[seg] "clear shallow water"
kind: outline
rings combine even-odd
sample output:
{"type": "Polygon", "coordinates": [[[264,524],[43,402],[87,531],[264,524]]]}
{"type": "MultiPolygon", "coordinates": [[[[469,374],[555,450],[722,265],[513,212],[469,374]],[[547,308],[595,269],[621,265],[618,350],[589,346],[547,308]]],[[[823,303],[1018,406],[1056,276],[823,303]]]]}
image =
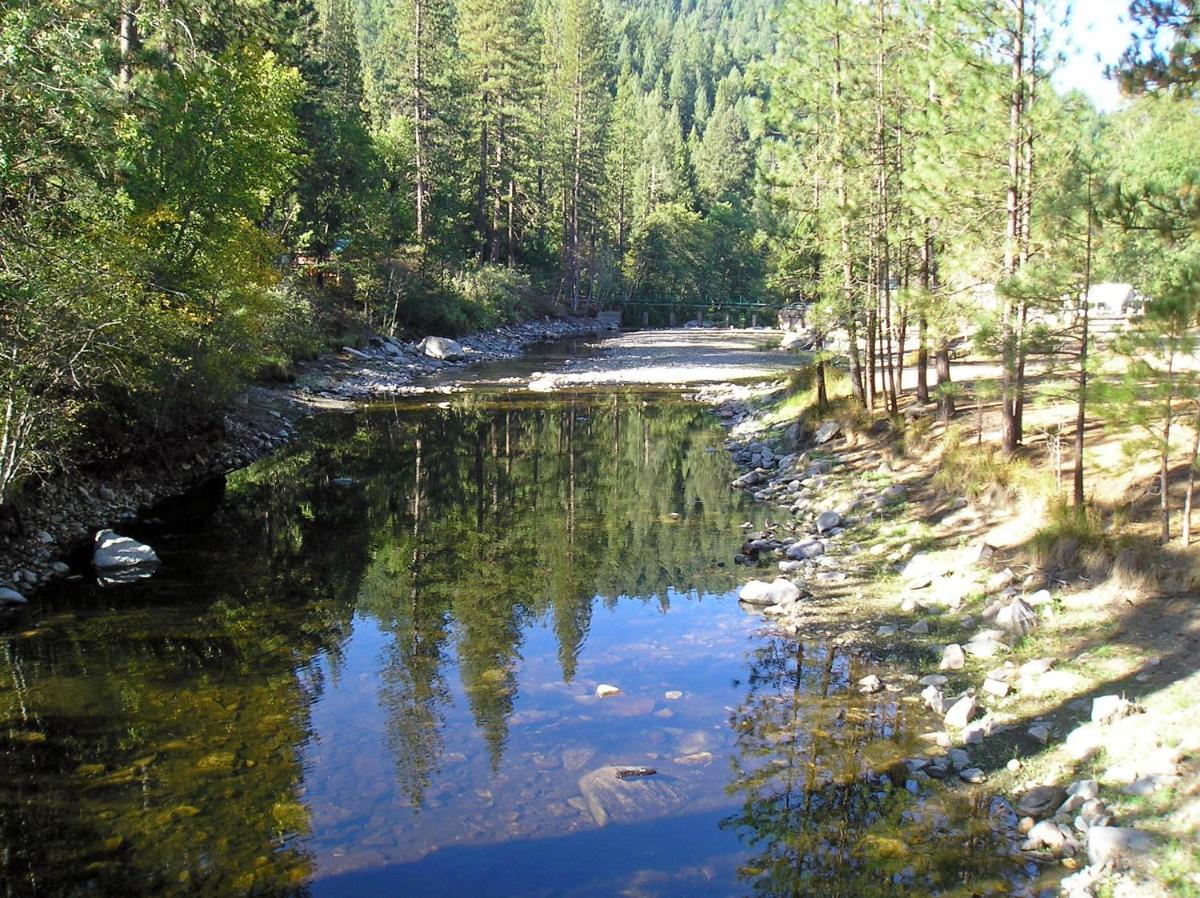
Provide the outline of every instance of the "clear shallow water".
{"type": "Polygon", "coordinates": [[[1004,885],[1013,868],[995,855],[996,816],[964,799],[912,795],[879,776],[916,752],[914,709],[888,693],[866,699],[850,685],[874,668],[823,643],[772,637],[738,607],[733,591],[744,574],[723,565],[741,543],[740,522],[754,513],[727,486],[733,473],[716,428],[702,408],[660,397],[614,396],[535,402],[467,393],[442,406],[399,405],[317,420],[307,439],[131,532],[154,543],[165,563],[153,579],[104,589],[85,580],[55,586],[28,611],[0,623],[0,895],[231,895],[594,896],[979,894],[1004,885]],[[601,827],[580,779],[614,763],[653,766],[660,799],[613,809],[601,827]],[[595,698],[601,682],[620,686],[620,697],[595,698]]]}

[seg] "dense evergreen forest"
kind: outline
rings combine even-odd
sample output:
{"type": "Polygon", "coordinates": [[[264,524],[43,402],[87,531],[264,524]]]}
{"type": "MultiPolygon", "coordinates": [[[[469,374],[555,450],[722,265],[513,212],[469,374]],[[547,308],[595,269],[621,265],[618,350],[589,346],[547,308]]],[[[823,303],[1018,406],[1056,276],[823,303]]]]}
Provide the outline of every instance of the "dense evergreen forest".
{"type": "Polygon", "coordinates": [[[846,365],[858,401],[896,409],[908,346],[916,345],[917,397],[953,412],[952,343],[971,326],[980,348],[1002,358],[1006,447],[1020,443],[1027,358],[1053,355],[1085,396],[1088,338],[1081,300],[1090,281],[1129,280],[1153,301],[1127,351],[1149,365],[1136,389],[1166,390],[1165,410],[1146,425],[1165,442],[1192,386],[1174,375],[1196,322],[1199,131],[1195,99],[1195,4],[1134,1],[1135,40],[1120,72],[1132,99],[1120,112],[1101,116],[1082,95],[1060,96],[1050,83],[1055,5],[1047,0],[642,0],[5,0],[0,7],[0,404],[0,496],[10,498],[22,479],[52,463],[63,446],[84,458],[195,426],[251,378],[284,374],[294,360],[369,333],[456,333],[551,310],[590,310],[638,297],[669,295],[717,305],[737,296],[804,305],[824,364],[846,365]]]}

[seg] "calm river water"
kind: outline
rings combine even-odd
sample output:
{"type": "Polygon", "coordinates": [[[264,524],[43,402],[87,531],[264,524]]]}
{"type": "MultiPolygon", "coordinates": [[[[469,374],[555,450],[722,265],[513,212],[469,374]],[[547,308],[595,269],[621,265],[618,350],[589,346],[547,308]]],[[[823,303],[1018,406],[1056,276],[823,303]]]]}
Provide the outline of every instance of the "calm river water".
{"type": "Polygon", "coordinates": [[[667,397],[607,394],[531,401],[474,391],[444,403],[379,407],[318,419],[294,446],[129,532],[153,542],[164,563],[153,579],[106,588],[84,578],[47,589],[25,612],[0,620],[0,895],[425,896],[970,895],[1006,892],[1013,866],[997,856],[995,815],[984,798],[943,797],[936,786],[911,795],[895,769],[927,722],[890,692],[863,698],[852,684],[876,669],[821,642],[781,638],[738,607],[734,587],[750,574],[728,563],[742,541],[741,521],[761,517],[727,486],[733,474],[719,431],[704,408],[667,397]],[[622,783],[630,801],[610,806],[580,779],[611,764],[653,766],[656,777],[622,783]],[[620,696],[596,698],[599,683],[619,686],[620,696]]]}

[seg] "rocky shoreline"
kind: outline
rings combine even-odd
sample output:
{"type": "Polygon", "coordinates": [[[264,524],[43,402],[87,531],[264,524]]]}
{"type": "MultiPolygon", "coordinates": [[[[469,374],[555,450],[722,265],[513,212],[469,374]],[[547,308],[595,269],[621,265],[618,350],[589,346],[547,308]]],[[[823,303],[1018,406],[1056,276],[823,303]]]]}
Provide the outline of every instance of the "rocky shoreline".
{"type": "Polygon", "coordinates": [[[26,594],[51,580],[73,573],[65,557],[99,530],[135,521],[158,503],[184,493],[212,477],[226,475],[284,446],[295,437],[300,420],[322,410],[353,407],[349,403],[416,392],[410,385],[421,377],[482,362],[516,358],[537,343],[597,335],[605,326],[595,318],[566,317],[511,324],[451,341],[438,338],[408,343],[389,337],[371,336],[363,348],[348,347],[299,366],[292,384],[250,387],[231,402],[215,426],[187,436],[173,445],[160,447],[155,465],[121,465],[117,474],[102,476],[79,470],[59,473],[32,487],[22,503],[18,532],[0,535],[0,608],[20,606],[26,594]]]}
{"type": "MultiPolygon", "coordinates": [[[[941,727],[919,735],[927,750],[904,760],[892,777],[916,795],[934,780],[956,780],[991,792],[988,803],[1009,831],[1011,856],[1049,874],[1013,895],[1054,894],[1085,898],[1100,884],[1138,865],[1154,848],[1149,833],[1116,819],[1110,769],[1101,779],[1062,776],[1102,755],[1140,708],[1116,693],[1076,702],[1077,725],[1067,730],[1060,719],[1022,715],[1021,695],[1044,695],[1055,689],[1056,658],[1007,661],[1025,635],[1055,614],[1055,585],[1038,571],[1020,579],[984,540],[949,552],[930,551],[934,540],[920,538],[899,544],[881,537],[887,524],[900,531],[923,484],[897,459],[888,457],[871,434],[848,433],[841,422],[829,419],[809,433],[800,424],[769,420],[771,400],[782,394],[782,383],[759,387],[703,391],[695,397],[714,405],[717,418],[731,434],[725,444],[740,472],[730,488],[748,493],[763,512],[759,525],[747,521],[745,543],[734,561],[759,572],[739,592],[743,607],[786,635],[819,633],[870,654],[917,658],[916,672],[886,683],[873,674],[857,682],[860,693],[892,692],[943,721],[941,727]],[[1024,759],[1060,746],[1069,763],[1063,772],[1026,778],[1024,759]],[[872,607],[863,594],[882,579],[887,596],[872,607]]],[[[1184,751],[1163,746],[1122,774],[1125,794],[1145,794],[1180,782],[1184,751]]],[[[921,496],[942,521],[973,514],[966,498],[921,496]]]]}

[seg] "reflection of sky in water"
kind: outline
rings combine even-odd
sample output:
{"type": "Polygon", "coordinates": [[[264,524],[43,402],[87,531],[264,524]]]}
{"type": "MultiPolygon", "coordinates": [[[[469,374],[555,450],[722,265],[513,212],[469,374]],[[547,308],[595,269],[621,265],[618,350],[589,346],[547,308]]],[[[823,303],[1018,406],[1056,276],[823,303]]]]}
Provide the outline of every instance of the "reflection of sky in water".
{"type": "Polygon", "coordinates": [[[525,631],[517,673],[517,694],[500,769],[492,772],[486,740],[474,726],[462,682],[449,675],[452,704],[446,708],[442,759],[428,789],[429,805],[416,813],[398,785],[394,759],[387,746],[388,711],[378,702],[379,666],[392,637],[366,618],[358,617],[339,666],[312,715],[315,738],[305,757],[305,801],[314,812],[310,848],[317,864],[315,894],[343,894],[369,882],[428,891],[434,878],[450,894],[533,894],[540,887],[553,894],[612,894],[617,884],[659,888],[706,883],[715,886],[718,875],[730,889],[737,837],[718,831],[717,823],[736,803],[727,794],[730,708],[739,698],[733,682],[743,674],[748,634],[758,625],[738,608],[733,597],[670,592],[666,614],[658,602],[624,598],[609,608],[598,602],[572,684],[563,681],[557,658],[557,639],[545,619],[525,631]],[[686,783],[687,803],[667,821],[599,828],[580,803],[577,779],[589,770],[612,764],[647,764],[686,783]],[[595,698],[599,682],[620,686],[621,696],[595,698]],[[676,766],[674,758],[710,752],[712,760],[676,766]],[[461,850],[463,864],[449,864],[441,859],[449,847],[461,850]],[[540,843],[552,854],[529,869],[540,843]],[[663,697],[673,689],[684,693],[677,701],[663,697]],[[671,846],[661,842],[667,832],[675,833],[671,846]]]}

